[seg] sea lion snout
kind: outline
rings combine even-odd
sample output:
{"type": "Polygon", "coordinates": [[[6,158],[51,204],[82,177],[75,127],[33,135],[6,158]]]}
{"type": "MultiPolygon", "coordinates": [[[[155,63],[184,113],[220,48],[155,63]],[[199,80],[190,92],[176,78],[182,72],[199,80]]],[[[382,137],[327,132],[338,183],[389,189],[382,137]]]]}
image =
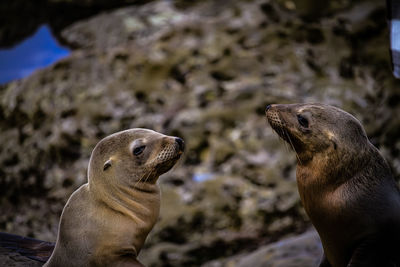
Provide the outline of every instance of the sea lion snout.
{"type": "Polygon", "coordinates": [[[180,151],[183,152],[185,148],[185,145],[184,140],[178,137],[177,138],[176,136],[175,141],[177,144],[180,151]]]}
{"type": "Polygon", "coordinates": [[[277,105],[267,105],[266,108],[266,117],[268,121],[271,126],[278,134],[280,136],[286,140],[285,138],[287,138],[286,134],[284,134],[285,128],[286,127],[285,123],[281,120],[278,109],[273,108],[277,105]]]}
{"type": "Polygon", "coordinates": [[[169,136],[165,136],[162,143],[160,143],[160,149],[156,157],[153,162],[157,168],[157,174],[160,175],[166,172],[171,169],[180,158],[184,151],[184,143],[183,139],[177,137],[169,136]]]}

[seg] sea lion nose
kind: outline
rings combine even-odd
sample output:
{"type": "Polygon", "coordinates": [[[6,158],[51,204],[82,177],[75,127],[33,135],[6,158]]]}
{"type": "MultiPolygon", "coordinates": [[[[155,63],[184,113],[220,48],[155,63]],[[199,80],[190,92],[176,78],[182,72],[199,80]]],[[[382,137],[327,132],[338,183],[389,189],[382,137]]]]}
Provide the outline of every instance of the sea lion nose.
{"type": "Polygon", "coordinates": [[[178,145],[180,150],[183,151],[184,151],[185,147],[185,145],[184,140],[178,137],[174,139],[176,140],[175,141],[178,145]]]}
{"type": "Polygon", "coordinates": [[[271,107],[270,103],[269,105],[266,106],[265,112],[267,112],[271,107]]]}

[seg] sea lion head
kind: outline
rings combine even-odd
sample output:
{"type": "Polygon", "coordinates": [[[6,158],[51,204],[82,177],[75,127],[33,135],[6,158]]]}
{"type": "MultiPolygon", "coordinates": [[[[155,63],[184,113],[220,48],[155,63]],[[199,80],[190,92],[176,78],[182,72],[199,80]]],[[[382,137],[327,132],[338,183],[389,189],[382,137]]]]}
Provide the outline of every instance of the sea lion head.
{"type": "Polygon", "coordinates": [[[88,173],[89,184],[98,183],[106,185],[115,185],[132,187],[142,183],[155,183],[158,177],[172,168],[184,151],[184,142],[181,138],[169,136],[147,129],[136,128],[127,130],[113,134],[101,140],[94,149],[91,156],[88,173]]]}
{"type": "Polygon", "coordinates": [[[312,103],[310,104],[278,104],[268,105],[266,109],[266,116],[269,123],[276,133],[294,149],[298,156],[299,163],[305,163],[317,156],[328,157],[334,154],[336,158],[347,155],[354,155],[361,151],[368,141],[365,131],[359,121],[354,117],[348,113],[338,108],[322,104],[312,103]]]}

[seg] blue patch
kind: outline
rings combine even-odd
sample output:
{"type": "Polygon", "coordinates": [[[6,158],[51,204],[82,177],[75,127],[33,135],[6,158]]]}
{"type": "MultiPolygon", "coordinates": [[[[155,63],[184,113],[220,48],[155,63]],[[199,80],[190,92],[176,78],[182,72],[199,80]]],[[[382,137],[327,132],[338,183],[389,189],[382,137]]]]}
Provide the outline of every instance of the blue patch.
{"type": "Polygon", "coordinates": [[[42,25],[32,37],[28,38],[21,43],[14,47],[9,49],[0,49],[0,84],[4,84],[13,80],[25,77],[29,75],[37,69],[48,66],[60,59],[66,57],[70,52],[68,49],[58,44],[56,40],[52,35],[47,25],[42,25]]]}
{"type": "Polygon", "coordinates": [[[392,20],[391,23],[391,46],[392,50],[395,50],[400,51],[400,20],[392,20]]]}
{"type": "Polygon", "coordinates": [[[193,180],[197,182],[201,182],[209,180],[214,178],[214,175],[210,173],[195,173],[193,176],[193,180]]]}

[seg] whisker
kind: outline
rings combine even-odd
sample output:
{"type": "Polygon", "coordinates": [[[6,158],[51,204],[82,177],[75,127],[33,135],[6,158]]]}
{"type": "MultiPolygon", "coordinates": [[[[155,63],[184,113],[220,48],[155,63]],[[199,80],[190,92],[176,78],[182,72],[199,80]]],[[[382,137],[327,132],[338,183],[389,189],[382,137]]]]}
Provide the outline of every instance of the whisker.
{"type": "Polygon", "coordinates": [[[141,176],[137,182],[136,180],[136,183],[134,185],[135,188],[142,180],[143,182],[144,176],[142,176],[142,178],[141,176]]]}
{"type": "Polygon", "coordinates": [[[184,162],[183,164],[184,161],[182,155],[177,161],[172,168],[172,170],[173,170],[181,166],[183,166],[184,162]]]}
{"type": "Polygon", "coordinates": [[[290,151],[288,146],[288,142],[286,142],[282,137],[281,140],[285,141],[283,142],[287,151],[289,152],[290,151]]]}
{"type": "Polygon", "coordinates": [[[295,148],[293,144],[289,134],[287,132],[285,128],[285,131],[284,131],[286,135],[287,136],[291,146],[293,149],[295,153],[297,158],[301,165],[301,161],[295,148]]]}
{"type": "Polygon", "coordinates": [[[146,178],[145,177],[144,183],[146,183],[148,179],[151,175],[153,172],[154,171],[150,172],[149,173],[146,178]]]}
{"type": "Polygon", "coordinates": [[[282,127],[278,127],[274,128],[274,129],[276,133],[277,133],[280,140],[283,141],[284,144],[288,152],[289,150],[288,145],[286,140],[283,138],[284,134],[284,131],[282,127]]]}

